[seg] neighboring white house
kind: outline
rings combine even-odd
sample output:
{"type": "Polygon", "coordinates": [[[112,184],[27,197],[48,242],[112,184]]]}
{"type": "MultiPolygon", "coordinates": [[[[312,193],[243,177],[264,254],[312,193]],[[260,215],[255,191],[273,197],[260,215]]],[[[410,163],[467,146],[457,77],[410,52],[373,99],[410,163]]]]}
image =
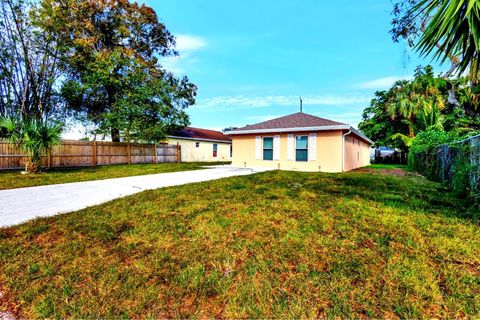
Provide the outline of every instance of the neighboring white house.
{"type": "Polygon", "coordinates": [[[231,161],[232,153],[232,145],[231,138],[218,131],[190,127],[174,132],[168,137],[168,144],[179,144],[181,147],[181,162],[214,162],[231,161]]]}

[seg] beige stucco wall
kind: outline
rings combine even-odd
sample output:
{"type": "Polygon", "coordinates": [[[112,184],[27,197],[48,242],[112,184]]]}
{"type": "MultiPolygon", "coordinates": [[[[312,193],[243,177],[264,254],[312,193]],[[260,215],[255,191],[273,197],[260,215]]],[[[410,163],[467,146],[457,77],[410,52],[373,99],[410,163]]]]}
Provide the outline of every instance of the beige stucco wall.
{"type": "Polygon", "coordinates": [[[370,164],[370,146],[368,143],[354,135],[347,135],[345,138],[345,171],[347,171],[361,167],[366,166],[370,164]]]}
{"type": "MultiPolygon", "coordinates": [[[[232,137],[233,143],[233,152],[232,165],[236,166],[257,167],[269,167],[278,168],[286,170],[312,171],[333,172],[342,172],[342,131],[322,131],[316,133],[316,141],[317,149],[315,161],[302,162],[298,162],[294,160],[288,160],[288,133],[282,133],[243,135],[236,135],[232,137]],[[271,137],[275,135],[280,135],[280,160],[266,161],[256,159],[256,136],[267,137],[271,137]]],[[[311,132],[299,132],[294,135],[309,135],[311,132]]]]}
{"type": "Polygon", "coordinates": [[[175,138],[169,138],[167,143],[172,145],[181,144],[181,162],[208,162],[227,161],[231,161],[230,152],[230,148],[231,144],[227,143],[216,142],[197,140],[199,141],[175,138]],[[218,145],[217,157],[213,157],[213,143],[218,145]],[[199,142],[199,147],[196,147],[196,142],[199,142]]]}

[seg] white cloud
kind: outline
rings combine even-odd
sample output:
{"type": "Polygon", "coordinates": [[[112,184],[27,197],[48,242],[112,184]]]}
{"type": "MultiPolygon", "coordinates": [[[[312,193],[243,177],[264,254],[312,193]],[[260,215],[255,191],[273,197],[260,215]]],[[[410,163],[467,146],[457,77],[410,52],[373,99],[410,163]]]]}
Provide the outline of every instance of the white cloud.
{"type": "Polygon", "coordinates": [[[194,57],[196,51],[200,50],[207,46],[206,40],[201,37],[192,35],[183,35],[181,34],[176,36],[176,48],[179,54],[178,56],[165,57],[160,59],[162,66],[166,69],[174,73],[182,74],[186,72],[186,67],[190,66],[200,60],[194,57]]]}
{"type": "Polygon", "coordinates": [[[198,36],[188,35],[177,35],[176,38],[176,48],[179,52],[194,51],[199,50],[203,48],[207,45],[207,42],[202,38],[198,36]]]}
{"type": "Polygon", "coordinates": [[[184,69],[181,65],[181,58],[178,56],[174,56],[170,57],[165,57],[160,59],[161,63],[161,64],[165,69],[174,73],[181,73],[179,74],[186,73],[184,69]]]}
{"type": "Polygon", "coordinates": [[[357,85],[358,88],[367,89],[387,89],[391,87],[396,81],[401,80],[409,80],[413,78],[410,76],[388,76],[390,77],[386,77],[364,82],[357,85]]]}
{"type": "MultiPolygon", "coordinates": [[[[220,96],[199,100],[197,104],[196,108],[207,110],[216,111],[237,110],[241,109],[258,108],[273,106],[294,106],[299,105],[299,96],[274,95],[256,96],[236,95],[238,96],[220,96]]],[[[370,101],[371,97],[372,96],[363,94],[364,95],[310,95],[302,97],[303,103],[305,106],[312,105],[325,105],[336,106],[352,104],[362,104],[370,101]]]]}

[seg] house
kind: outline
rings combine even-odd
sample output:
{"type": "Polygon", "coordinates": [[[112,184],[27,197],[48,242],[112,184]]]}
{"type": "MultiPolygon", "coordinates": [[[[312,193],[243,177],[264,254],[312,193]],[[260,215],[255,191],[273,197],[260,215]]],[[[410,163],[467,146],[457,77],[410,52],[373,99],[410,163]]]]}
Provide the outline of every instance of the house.
{"type": "Polygon", "coordinates": [[[174,132],[167,137],[168,144],[179,144],[181,147],[181,162],[206,162],[227,161],[231,161],[232,145],[231,138],[221,132],[212,130],[190,127],[185,128],[174,132]]]}
{"type": "Polygon", "coordinates": [[[300,112],[275,119],[224,132],[232,137],[233,152],[232,165],[244,167],[272,167],[278,169],[306,171],[339,172],[346,171],[365,166],[370,165],[370,146],[374,143],[359,131],[346,124],[300,112]]]}

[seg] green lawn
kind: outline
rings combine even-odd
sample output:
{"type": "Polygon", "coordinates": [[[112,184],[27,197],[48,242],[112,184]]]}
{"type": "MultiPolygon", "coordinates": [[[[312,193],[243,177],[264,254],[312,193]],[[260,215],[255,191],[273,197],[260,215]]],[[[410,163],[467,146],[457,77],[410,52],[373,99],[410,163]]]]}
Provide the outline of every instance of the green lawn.
{"type": "Polygon", "coordinates": [[[19,172],[22,170],[4,171],[0,171],[0,190],[34,186],[55,184],[95,180],[141,175],[192,170],[201,169],[201,166],[219,164],[221,163],[164,163],[160,164],[145,164],[123,165],[115,165],[91,167],[63,168],[54,168],[38,174],[30,174],[24,175],[19,172]]]}
{"type": "Polygon", "coordinates": [[[440,185],[414,175],[389,175],[387,169],[370,169],[342,174],[303,173],[275,171],[145,192],[74,213],[30,222],[19,226],[0,230],[0,307],[22,318],[50,317],[55,318],[301,318],[337,317],[360,318],[445,318],[480,317],[480,236],[479,213],[468,209],[464,201],[456,198],[440,185]]]}
{"type": "Polygon", "coordinates": [[[372,164],[368,167],[370,168],[377,169],[399,169],[408,170],[408,169],[407,165],[391,164],[383,164],[379,163],[377,164],[372,164]]]}

